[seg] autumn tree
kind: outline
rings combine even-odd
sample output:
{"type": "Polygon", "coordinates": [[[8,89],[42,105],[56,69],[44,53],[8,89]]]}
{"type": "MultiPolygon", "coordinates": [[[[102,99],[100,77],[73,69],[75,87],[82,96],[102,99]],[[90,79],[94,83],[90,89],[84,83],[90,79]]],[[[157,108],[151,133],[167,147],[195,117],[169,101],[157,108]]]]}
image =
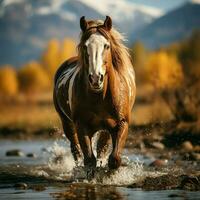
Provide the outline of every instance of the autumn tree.
{"type": "Polygon", "coordinates": [[[50,80],[46,72],[43,68],[38,62],[34,61],[24,65],[18,72],[18,74],[20,90],[26,93],[30,93],[41,92],[45,90],[49,89],[50,85],[50,80]]]}
{"type": "Polygon", "coordinates": [[[200,79],[199,76],[200,78],[200,30],[196,30],[198,31],[194,31],[190,38],[187,40],[183,42],[182,41],[181,47],[178,53],[179,58],[181,63],[182,63],[184,71],[188,78],[190,78],[189,82],[190,81],[192,81],[192,82],[200,79]]]}
{"type": "Polygon", "coordinates": [[[57,39],[53,39],[51,40],[50,40],[45,51],[44,52],[42,56],[42,65],[44,66],[48,73],[51,79],[53,79],[54,74],[60,63],[60,45],[58,40],[57,39]]]}
{"type": "Polygon", "coordinates": [[[172,55],[168,55],[166,52],[162,51],[160,52],[156,52],[151,54],[148,59],[146,66],[146,70],[150,81],[156,88],[160,89],[171,88],[175,88],[180,87],[181,84],[183,80],[183,75],[182,68],[176,57],[172,55]]]}
{"type": "Polygon", "coordinates": [[[187,93],[184,82],[184,76],[181,64],[179,63],[177,59],[174,55],[170,55],[163,51],[159,52],[155,52],[150,55],[147,64],[147,73],[150,81],[158,90],[165,101],[169,106],[174,116],[177,121],[192,121],[197,119],[197,112],[194,101],[192,101],[191,96],[187,93]]]}
{"type": "Polygon", "coordinates": [[[0,68],[0,95],[3,96],[12,96],[17,94],[18,90],[18,82],[16,72],[14,68],[12,66],[8,65],[5,65],[0,68]]]}
{"type": "Polygon", "coordinates": [[[76,42],[75,44],[74,40],[67,38],[65,38],[62,43],[61,45],[60,54],[60,63],[64,63],[63,62],[71,57],[75,56],[76,54],[76,42]]]}
{"type": "Polygon", "coordinates": [[[76,49],[76,45],[73,39],[65,38],[64,40],[60,42],[56,39],[54,39],[50,40],[45,51],[44,52],[42,56],[42,64],[47,71],[52,81],[57,68],[61,65],[60,64],[69,58],[73,56],[75,56],[76,49]]]}
{"type": "Polygon", "coordinates": [[[131,53],[132,58],[134,67],[136,74],[137,78],[138,77],[137,79],[140,83],[140,81],[144,82],[145,80],[145,71],[144,69],[148,54],[147,48],[146,50],[144,46],[141,42],[138,41],[134,43],[131,53]]]}

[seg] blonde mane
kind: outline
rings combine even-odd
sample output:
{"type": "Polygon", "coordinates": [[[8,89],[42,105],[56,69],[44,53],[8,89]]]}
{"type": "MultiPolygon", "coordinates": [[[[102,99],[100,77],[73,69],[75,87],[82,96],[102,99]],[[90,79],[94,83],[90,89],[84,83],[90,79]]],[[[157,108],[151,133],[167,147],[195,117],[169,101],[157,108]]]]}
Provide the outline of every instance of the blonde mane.
{"type": "Polygon", "coordinates": [[[114,68],[119,72],[124,70],[124,68],[127,68],[132,67],[132,64],[128,49],[123,43],[125,40],[124,36],[120,33],[114,28],[113,27],[110,31],[106,31],[104,27],[103,26],[103,21],[99,20],[95,20],[97,21],[88,21],[89,26],[85,32],[82,32],[80,36],[81,38],[80,42],[78,46],[78,53],[79,61],[83,63],[84,65],[85,61],[85,54],[86,54],[84,46],[87,39],[93,34],[97,32],[98,32],[102,35],[108,40],[110,41],[111,48],[112,62],[114,68]]]}

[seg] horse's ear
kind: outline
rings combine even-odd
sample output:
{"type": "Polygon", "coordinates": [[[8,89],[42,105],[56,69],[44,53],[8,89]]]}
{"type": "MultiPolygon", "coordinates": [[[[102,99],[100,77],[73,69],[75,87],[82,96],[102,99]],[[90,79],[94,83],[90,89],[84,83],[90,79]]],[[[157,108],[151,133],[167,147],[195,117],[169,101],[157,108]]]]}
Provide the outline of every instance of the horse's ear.
{"type": "Polygon", "coordinates": [[[80,19],[80,27],[83,32],[85,32],[88,26],[88,24],[86,20],[85,21],[85,16],[82,16],[80,19]]]}
{"type": "Polygon", "coordinates": [[[107,16],[106,17],[106,18],[104,22],[104,26],[107,31],[110,31],[112,27],[112,21],[111,17],[107,16]]]}

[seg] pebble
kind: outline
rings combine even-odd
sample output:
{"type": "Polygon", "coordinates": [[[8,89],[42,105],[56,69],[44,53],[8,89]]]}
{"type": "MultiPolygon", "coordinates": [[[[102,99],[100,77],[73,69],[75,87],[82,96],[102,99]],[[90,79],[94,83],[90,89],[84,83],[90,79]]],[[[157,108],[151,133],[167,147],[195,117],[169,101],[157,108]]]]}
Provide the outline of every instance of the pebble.
{"type": "Polygon", "coordinates": [[[184,195],[180,194],[171,194],[167,196],[171,198],[184,197],[184,195]]]}
{"type": "Polygon", "coordinates": [[[191,153],[191,158],[196,161],[199,161],[200,159],[200,153],[191,153]]]}
{"type": "Polygon", "coordinates": [[[194,145],[194,150],[195,152],[199,152],[200,154],[200,145],[196,145],[195,147],[194,145]]]}
{"type": "Polygon", "coordinates": [[[164,160],[158,159],[156,160],[151,163],[150,164],[149,166],[157,167],[161,167],[167,165],[168,161],[167,159],[164,160]]]}
{"type": "Polygon", "coordinates": [[[28,153],[26,156],[28,157],[35,158],[37,157],[36,154],[32,153],[28,153]]]}
{"type": "Polygon", "coordinates": [[[6,156],[24,156],[24,154],[21,150],[17,149],[13,149],[15,150],[10,150],[6,152],[6,156]]]}
{"type": "Polygon", "coordinates": [[[41,148],[41,151],[46,152],[48,152],[47,148],[41,148]]]}
{"type": "Polygon", "coordinates": [[[170,152],[165,152],[159,156],[159,159],[167,159],[168,160],[173,158],[172,153],[170,152]]]}
{"type": "Polygon", "coordinates": [[[29,188],[35,191],[39,191],[38,192],[46,190],[46,187],[42,185],[34,185],[29,188]]]}
{"type": "Polygon", "coordinates": [[[23,189],[24,190],[28,188],[28,185],[26,183],[20,182],[21,183],[17,183],[13,186],[18,189],[23,189]]]}
{"type": "Polygon", "coordinates": [[[152,147],[153,147],[157,149],[163,150],[165,147],[163,143],[159,142],[153,142],[151,143],[152,147]]]}
{"type": "Polygon", "coordinates": [[[190,152],[188,152],[184,154],[182,158],[183,160],[194,161],[199,161],[200,159],[200,153],[190,152]]]}
{"type": "Polygon", "coordinates": [[[193,150],[193,146],[191,142],[190,141],[186,141],[182,143],[182,148],[186,151],[192,151],[193,150]]]}

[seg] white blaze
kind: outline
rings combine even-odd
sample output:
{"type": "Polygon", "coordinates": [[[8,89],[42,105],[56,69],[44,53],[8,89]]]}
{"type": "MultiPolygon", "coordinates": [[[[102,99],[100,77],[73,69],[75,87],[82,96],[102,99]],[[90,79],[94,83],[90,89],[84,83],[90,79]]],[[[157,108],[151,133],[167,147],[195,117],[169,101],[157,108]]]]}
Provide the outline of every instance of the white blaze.
{"type": "Polygon", "coordinates": [[[87,47],[87,52],[89,56],[89,74],[94,74],[98,75],[100,74],[104,75],[105,74],[105,70],[103,67],[103,57],[104,45],[108,45],[109,44],[105,37],[98,33],[94,33],[96,34],[92,34],[88,40],[87,40],[85,44],[87,47]]]}

